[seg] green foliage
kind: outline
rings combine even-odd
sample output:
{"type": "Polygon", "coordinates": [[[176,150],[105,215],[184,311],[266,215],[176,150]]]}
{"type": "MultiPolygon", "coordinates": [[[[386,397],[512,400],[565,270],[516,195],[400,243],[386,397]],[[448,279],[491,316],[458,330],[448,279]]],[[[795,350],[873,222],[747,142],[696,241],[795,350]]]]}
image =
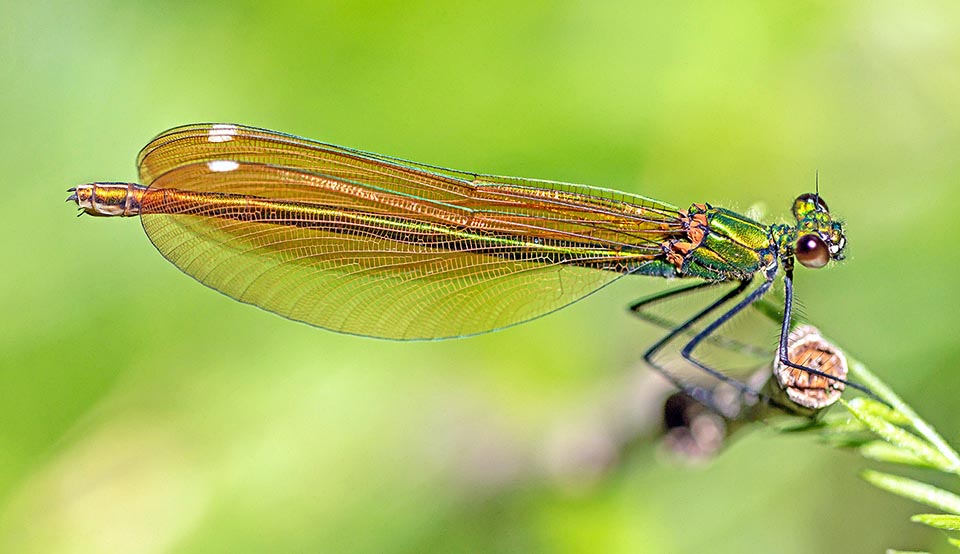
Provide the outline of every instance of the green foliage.
{"type": "MultiPolygon", "coordinates": [[[[840,400],[854,418],[836,418],[829,420],[824,429],[833,441],[837,436],[848,436],[847,445],[856,445],[865,431],[880,439],[864,441],[856,447],[862,455],[871,460],[932,470],[955,476],[960,475],[960,455],[925,421],[884,383],[859,362],[851,360],[850,376],[868,385],[885,404],[867,397],[858,397],[848,401],[840,400]]],[[[946,512],[945,514],[919,514],[912,517],[912,521],[946,531],[960,531],[960,496],[937,486],[909,478],[874,470],[865,470],[863,474],[864,479],[878,488],[946,512]]],[[[950,543],[960,547],[960,541],[950,536],[950,543]]]]}
{"type": "Polygon", "coordinates": [[[911,520],[917,522],[925,524],[935,528],[951,531],[960,531],[960,516],[948,514],[919,514],[912,517],[911,520]]]}

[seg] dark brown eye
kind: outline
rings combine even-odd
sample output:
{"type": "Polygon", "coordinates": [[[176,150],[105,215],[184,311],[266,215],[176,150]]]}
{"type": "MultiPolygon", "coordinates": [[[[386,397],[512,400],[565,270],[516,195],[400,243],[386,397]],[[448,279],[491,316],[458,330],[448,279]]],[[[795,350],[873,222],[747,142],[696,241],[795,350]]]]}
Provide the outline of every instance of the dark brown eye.
{"type": "Polygon", "coordinates": [[[815,235],[803,235],[799,239],[796,245],[795,252],[796,259],[804,266],[810,268],[819,268],[825,266],[830,260],[830,254],[829,249],[822,239],[815,235]]]}

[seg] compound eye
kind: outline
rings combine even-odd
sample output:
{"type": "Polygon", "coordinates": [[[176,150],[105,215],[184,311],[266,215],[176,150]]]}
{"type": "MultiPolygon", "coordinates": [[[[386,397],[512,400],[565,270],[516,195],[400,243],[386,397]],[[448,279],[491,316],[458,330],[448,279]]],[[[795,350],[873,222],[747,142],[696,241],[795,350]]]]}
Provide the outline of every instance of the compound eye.
{"type": "Polygon", "coordinates": [[[806,193],[801,195],[797,198],[796,202],[802,202],[814,205],[818,211],[829,212],[829,209],[824,199],[818,194],[810,193],[806,193]]]}
{"type": "Polygon", "coordinates": [[[796,245],[795,252],[796,259],[804,266],[810,268],[819,268],[824,266],[829,262],[831,257],[829,249],[825,242],[817,235],[805,235],[800,237],[796,245]]]}

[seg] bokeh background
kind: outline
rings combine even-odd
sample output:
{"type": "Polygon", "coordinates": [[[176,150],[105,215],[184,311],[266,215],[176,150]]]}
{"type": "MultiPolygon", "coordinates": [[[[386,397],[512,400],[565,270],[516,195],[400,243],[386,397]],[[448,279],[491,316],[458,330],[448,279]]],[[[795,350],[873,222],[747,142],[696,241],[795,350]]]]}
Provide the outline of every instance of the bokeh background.
{"type": "Polygon", "coordinates": [[[0,160],[4,184],[0,245],[0,549],[4,552],[657,552],[879,552],[885,547],[945,549],[944,537],[906,521],[916,506],[873,489],[857,477],[865,462],[801,436],[782,436],[762,427],[744,434],[712,463],[697,467],[663,462],[654,443],[630,435],[642,427],[647,379],[637,359],[656,333],[628,316],[623,307],[657,285],[631,278],[555,315],[504,331],[457,341],[403,344],[345,336],[306,327],[229,300],[183,275],[154,251],[136,220],[75,218],[64,189],[84,181],[136,179],[132,161],[140,147],[165,128],[196,121],[241,122],[450,167],[595,184],[636,192],[682,206],[703,201],[744,210],[761,203],[774,220],[786,216],[792,197],[811,189],[818,169],[822,194],[849,225],[849,260],[833,269],[798,274],[799,295],[811,320],[876,371],[951,439],[960,434],[960,365],[957,240],[960,224],[960,5],[955,2],[521,2],[494,0],[479,3],[357,2],[9,2],[0,7],[0,160]]]}

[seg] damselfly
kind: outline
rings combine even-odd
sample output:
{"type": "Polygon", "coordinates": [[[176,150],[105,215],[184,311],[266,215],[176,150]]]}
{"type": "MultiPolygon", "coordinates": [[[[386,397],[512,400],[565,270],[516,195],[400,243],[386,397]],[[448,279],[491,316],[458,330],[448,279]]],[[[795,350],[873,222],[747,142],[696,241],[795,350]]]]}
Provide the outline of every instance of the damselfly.
{"type": "Polygon", "coordinates": [[[442,168],[241,125],[199,124],[172,129],[155,138],[138,154],[140,184],[100,182],[76,186],[69,198],[88,214],[100,216],[139,216],[149,239],[166,258],[196,280],[231,297],[294,320],[345,333],[401,340],[463,337],[506,327],[553,312],[629,274],[696,281],[632,306],[640,314],[652,303],[729,282],[731,289],[668,331],[644,356],[651,365],[703,403],[713,404],[706,389],[690,386],[656,358],[659,351],[679,337],[685,337],[681,354],[686,363],[747,393],[750,388],[696,357],[696,350],[726,322],[766,294],[782,270],[785,286],[778,356],[781,364],[824,377],[819,370],[797,364],[787,358],[787,341],[791,325],[794,260],[813,269],[844,258],[845,232],[817,192],[800,195],[792,205],[794,223],[765,225],[730,210],[697,202],[685,210],[653,199],[617,191],[559,182],[478,174],[442,168]]]}

